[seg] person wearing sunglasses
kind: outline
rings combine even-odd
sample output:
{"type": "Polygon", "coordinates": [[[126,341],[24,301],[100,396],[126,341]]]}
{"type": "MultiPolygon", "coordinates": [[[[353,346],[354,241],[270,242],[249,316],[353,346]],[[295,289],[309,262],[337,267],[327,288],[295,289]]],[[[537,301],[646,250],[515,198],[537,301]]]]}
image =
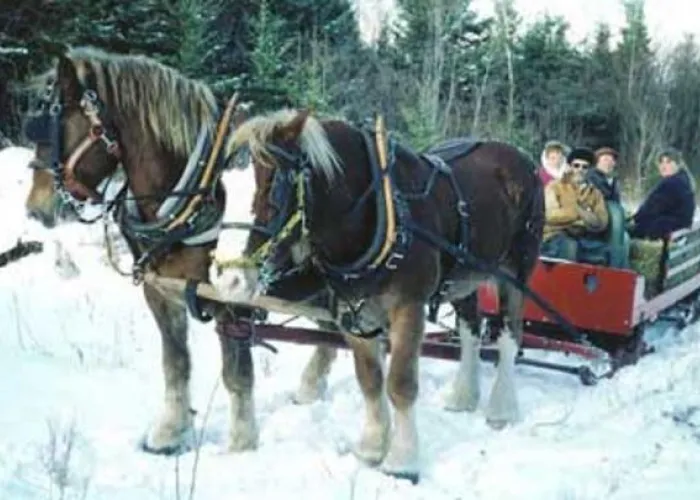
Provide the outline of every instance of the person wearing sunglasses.
{"type": "Polygon", "coordinates": [[[545,202],[546,216],[541,255],[575,261],[579,260],[579,250],[581,241],[591,236],[598,236],[606,231],[608,226],[608,214],[603,194],[592,184],[586,181],[586,173],[590,168],[594,160],[593,152],[587,148],[574,148],[567,156],[567,165],[561,178],[553,180],[545,186],[545,202]]]}

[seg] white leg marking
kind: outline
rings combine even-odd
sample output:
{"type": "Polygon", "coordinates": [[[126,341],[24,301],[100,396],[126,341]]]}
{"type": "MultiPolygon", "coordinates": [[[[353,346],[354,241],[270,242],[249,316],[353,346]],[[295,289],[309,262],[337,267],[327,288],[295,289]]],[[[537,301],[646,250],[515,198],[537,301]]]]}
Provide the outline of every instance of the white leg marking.
{"type": "Polygon", "coordinates": [[[321,398],[324,394],[327,388],[327,379],[332,365],[337,356],[337,349],[331,347],[321,346],[317,346],[314,350],[313,354],[303,372],[300,385],[293,400],[298,404],[309,404],[321,398]]]}
{"type": "Polygon", "coordinates": [[[356,454],[359,459],[366,463],[373,465],[379,464],[386,455],[389,441],[390,421],[388,402],[385,391],[382,391],[380,398],[374,401],[370,400],[366,401],[366,413],[364,425],[360,440],[356,447],[356,454]]]}
{"type": "Polygon", "coordinates": [[[451,387],[445,399],[445,409],[452,411],[475,411],[478,406],[480,396],[479,373],[480,359],[479,355],[480,349],[480,339],[474,336],[467,321],[458,319],[458,329],[460,337],[461,351],[460,363],[451,387]]]}
{"type": "Polygon", "coordinates": [[[417,480],[419,473],[419,443],[414,406],[404,410],[399,410],[395,411],[395,417],[394,428],[391,440],[389,451],[382,465],[382,470],[386,473],[399,477],[403,477],[417,480]]]}
{"type": "Polygon", "coordinates": [[[499,337],[498,341],[499,359],[496,378],[492,390],[487,410],[487,421],[492,428],[499,429],[510,423],[515,422],[519,416],[518,402],[515,385],[515,360],[518,350],[518,346],[509,330],[505,328],[499,337]]]}
{"type": "Polygon", "coordinates": [[[178,448],[182,447],[187,439],[187,435],[192,429],[193,418],[190,409],[190,393],[187,383],[166,389],[164,409],[157,423],[151,430],[146,439],[146,445],[150,450],[168,453],[176,452],[178,448]]]}
{"type": "Polygon", "coordinates": [[[230,411],[231,421],[229,450],[234,452],[257,449],[259,433],[255,416],[254,400],[252,394],[244,396],[237,393],[229,393],[230,399],[230,411]]]}

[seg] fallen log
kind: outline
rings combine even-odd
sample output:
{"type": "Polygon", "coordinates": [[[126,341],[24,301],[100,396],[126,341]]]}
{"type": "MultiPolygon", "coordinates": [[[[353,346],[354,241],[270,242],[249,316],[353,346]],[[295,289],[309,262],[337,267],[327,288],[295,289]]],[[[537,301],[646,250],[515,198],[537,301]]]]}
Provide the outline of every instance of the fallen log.
{"type": "MultiPolygon", "coordinates": [[[[196,287],[196,294],[201,298],[217,302],[263,309],[274,313],[303,316],[307,319],[325,321],[335,321],[334,317],[327,309],[303,303],[286,301],[272,296],[260,295],[248,301],[231,301],[224,297],[209,283],[198,283],[196,287]]],[[[151,272],[144,274],[144,281],[172,299],[185,304],[185,291],[187,284],[187,280],[160,276],[151,272]]]]}

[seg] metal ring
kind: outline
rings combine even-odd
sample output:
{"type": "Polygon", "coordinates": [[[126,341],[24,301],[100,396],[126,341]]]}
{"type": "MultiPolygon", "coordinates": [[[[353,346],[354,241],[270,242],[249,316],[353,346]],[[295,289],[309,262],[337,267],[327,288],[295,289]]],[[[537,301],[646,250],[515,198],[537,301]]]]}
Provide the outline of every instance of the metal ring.
{"type": "Polygon", "coordinates": [[[94,102],[93,103],[97,100],[97,96],[96,92],[92,89],[86,89],[83,94],[83,98],[90,102],[94,102]]]}
{"type": "Polygon", "coordinates": [[[61,114],[62,110],[62,106],[59,102],[54,102],[51,106],[49,111],[50,115],[54,116],[58,116],[61,114]]]}

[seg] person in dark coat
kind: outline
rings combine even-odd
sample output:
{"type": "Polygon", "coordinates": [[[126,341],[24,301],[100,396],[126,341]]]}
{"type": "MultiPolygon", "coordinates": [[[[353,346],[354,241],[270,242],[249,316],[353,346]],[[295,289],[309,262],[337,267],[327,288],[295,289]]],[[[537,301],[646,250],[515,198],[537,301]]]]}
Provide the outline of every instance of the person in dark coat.
{"type": "Polygon", "coordinates": [[[595,151],[594,155],[595,163],[595,167],[588,170],[586,176],[586,181],[592,184],[603,193],[605,201],[621,202],[619,180],[614,175],[618,154],[613,148],[608,147],[604,147],[595,151]]]}
{"type": "Polygon", "coordinates": [[[650,239],[661,239],[673,232],[688,227],[692,225],[695,209],[695,184],[692,176],[684,165],[681,154],[673,149],[669,149],[658,155],[658,166],[661,179],[648,195],[631,219],[631,223],[628,229],[631,236],[635,238],[650,239]]]}

